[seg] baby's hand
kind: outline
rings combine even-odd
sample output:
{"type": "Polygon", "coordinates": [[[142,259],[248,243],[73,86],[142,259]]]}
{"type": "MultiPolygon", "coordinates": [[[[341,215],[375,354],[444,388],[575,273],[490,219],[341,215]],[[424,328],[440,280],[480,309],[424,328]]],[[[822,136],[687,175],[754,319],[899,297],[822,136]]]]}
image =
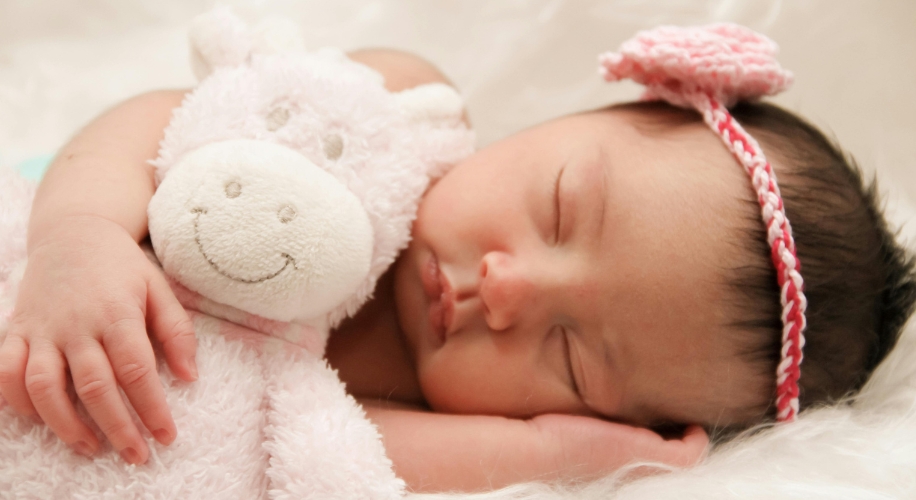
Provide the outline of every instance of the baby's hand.
{"type": "Polygon", "coordinates": [[[133,464],[146,462],[149,451],[119,392],[120,385],[144,425],[160,443],[171,444],[177,432],[166,403],[147,329],[161,342],[169,366],[177,376],[189,382],[197,378],[195,361],[196,343],[193,326],[165,280],[124,228],[100,217],[80,216],[63,220],[32,247],[6,339],[0,348],[0,392],[9,404],[22,415],[39,416],[66,443],[84,455],[92,455],[99,447],[97,437],[80,419],[67,393],[68,370],[76,393],[95,422],[126,461],[133,464]]]}
{"type": "Polygon", "coordinates": [[[548,457],[553,461],[553,470],[559,471],[562,476],[594,479],[619,469],[626,464],[637,461],[656,462],[682,467],[697,464],[705,455],[710,440],[701,426],[689,426],[679,438],[667,439],[648,429],[582,416],[555,414],[546,414],[535,417],[529,421],[539,432],[548,457]]]}

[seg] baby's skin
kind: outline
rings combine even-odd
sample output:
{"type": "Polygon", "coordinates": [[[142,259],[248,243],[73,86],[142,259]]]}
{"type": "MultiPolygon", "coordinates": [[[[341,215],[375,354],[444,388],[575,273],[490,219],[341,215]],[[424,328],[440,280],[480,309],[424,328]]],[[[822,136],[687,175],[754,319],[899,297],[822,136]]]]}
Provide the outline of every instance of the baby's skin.
{"type": "MultiPolygon", "coordinates": [[[[724,331],[721,307],[726,288],[715,279],[722,267],[741,264],[725,229],[740,216],[747,181],[712,133],[697,127],[667,141],[639,134],[629,113],[604,110],[562,118],[522,132],[481,151],[454,168],[423,196],[411,243],[379,285],[374,299],[330,336],[327,357],[380,431],[397,473],[413,491],[482,490],[528,480],[578,480],[598,477],[639,459],[686,466],[701,460],[709,441],[700,425],[689,425],[681,435],[663,437],[645,426],[660,422],[706,423],[727,421],[722,402],[740,407],[757,377],[735,360],[734,346],[720,342],[724,331]]],[[[100,440],[78,416],[68,390],[71,386],[95,423],[127,462],[140,465],[150,457],[144,431],[166,446],[178,436],[157,374],[152,344],[159,343],[169,368],[182,380],[196,380],[194,331],[186,313],[138,245],[147,235],[146,208],[154,189],[152,160],[172,110],[180,104],[184,91],[159,91],[138,96],[114,107],[90,123],[61,150],[36,193],[28,235],[29,259],[7,336],[0,350],[0,393],[17,412],[40,419],[77,452],[91,457],[100,440]],[[134,423],[117,387],[123,389],[143,428],[134,423]]],[[[399,52],[366,49],[349,56],[382,72],[391,91],[447,79],[424,60],[399,52]]]]}

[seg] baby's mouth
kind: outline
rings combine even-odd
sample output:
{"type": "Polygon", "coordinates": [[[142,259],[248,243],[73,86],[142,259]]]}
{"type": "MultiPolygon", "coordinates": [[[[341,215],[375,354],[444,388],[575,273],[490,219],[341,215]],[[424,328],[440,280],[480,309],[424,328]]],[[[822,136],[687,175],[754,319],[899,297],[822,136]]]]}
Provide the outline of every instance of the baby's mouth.
{"type": "Polygon", "coordinates": [[[430,300],[429,311],[429,321],[432,328],[440,342],[444,342],[451,325],[454,314],[454,295],[447,277],[440,270],[436,256],[432,253],[421,272],[421,279],[425,293],[430,300]]]}
{"type": "Polygon", "coordinates": [[[276,271],[265,276],[254,278],[247,278],[235,275],[222,269],[206,252],[200,239],[199,220],[201,214],[207,213],[207,210],[203,208],[195,208],[190,211],[195,214],[193,223],[195,236],[194,239],[201,254],[212,268],[218,273],[232,280],[248,284],[253,284],[263,282],[272,279],[280,274],[291,265],[294,269],[298,269],[295,259],[290,255],[286,253],[280,253],[280,256],[284,258],[284,264],[276,271]]]}

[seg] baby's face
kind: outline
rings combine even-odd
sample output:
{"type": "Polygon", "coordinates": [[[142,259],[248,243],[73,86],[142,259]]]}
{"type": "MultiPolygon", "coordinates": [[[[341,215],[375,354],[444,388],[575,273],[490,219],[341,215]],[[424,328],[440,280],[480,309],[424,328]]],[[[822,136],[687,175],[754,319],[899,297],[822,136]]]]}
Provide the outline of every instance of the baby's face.
{"type": "Polygon", "coordinates": [[[749,335],[727,325],[733,318],[725,278],[730,269],[743,264],[739,229],[754,217],[749,180],[718,139],[701,123],[658,134],[645,134],[635,128],[635,111],[604,110],[562,118],[521,132],[474,154],[430,188],[420,205],[411,243],[396,265],[395,288],[399,320],[415,362],[422,390],[431,407],[442,412],[492,414],[520,417],[549,412],[597,415],[641,424],[665,421],[727,424],[726,408],[756,404],[768,397],[769,373],[756,373],[738,353],[741,335],[749,335]]]}

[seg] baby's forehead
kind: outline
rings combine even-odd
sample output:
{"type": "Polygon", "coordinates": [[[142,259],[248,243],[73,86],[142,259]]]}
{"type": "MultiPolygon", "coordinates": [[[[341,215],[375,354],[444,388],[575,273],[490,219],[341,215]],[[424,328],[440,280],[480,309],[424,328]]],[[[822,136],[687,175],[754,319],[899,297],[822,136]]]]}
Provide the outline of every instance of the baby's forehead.
{"type": "MultiPolygon", "coordinates": [[[[738,167],[738,163],[731,157],[720,138],[711,132],[697,112],[665,105],[656,106],[651,103],[640,102],[611,106],[569,116],[569,118],[579,118],[593,122],[591,126],[597,130],[600,126],[612,130],[629,141],[637,140],[641,143],[680,149],[685,152],[706,150],[707,154],[713,154],[717,161],[738,167]]],[[[606,140],[608,136],[600,136],[595,139],[606,140]]]]}
{"type": "MultiPolygon", "coordinates": [[[[677,248],[676,254],[684,266],[694,266],[706,272],[707,281],[723,282],[728,269],[752,264],[748,249],[757,249],[757,242],[751,240],[750,233],[761,228],[755,197],[747,175],[718,137],[712,133],[694,112],[667,107],[661,109],[623,106],[607,108],[563,117],[522,132],[524,140],[516,142],[522,148],[518,153],[534,159],[540,168],[550,170],[560,163],[567,164],[564,176],[574,179],[585,163],[603,168],[607,184],[608,212],[616,216],[609,219],[609,233],[624,234],[650,254],[661,248],[677,248]]],[[[549,180],[555,180],[557,176],[545,176],[549,180]]]]}
{"type": "Polygon", "coordinates": [[[743,205],[743,201],[754,200],[752,188],[743,169],[732,156],[723,143],[693,112],[672,108],[663,112],[647,111],[640,108],[612,107],[572,116],[557,121],[558,128],[581,138],[580,146],[585,156],[601,162],[611,178],[622,180],[639,178],[650,183],[641,187],[648,190],[661,192],[674,191],[681,193],[676,199],[680,204],[671,208],[681,211],[694,210],[702,212],[704,207],[712,208],[712,212],[721,213],[722,204],[743,205]]]}

